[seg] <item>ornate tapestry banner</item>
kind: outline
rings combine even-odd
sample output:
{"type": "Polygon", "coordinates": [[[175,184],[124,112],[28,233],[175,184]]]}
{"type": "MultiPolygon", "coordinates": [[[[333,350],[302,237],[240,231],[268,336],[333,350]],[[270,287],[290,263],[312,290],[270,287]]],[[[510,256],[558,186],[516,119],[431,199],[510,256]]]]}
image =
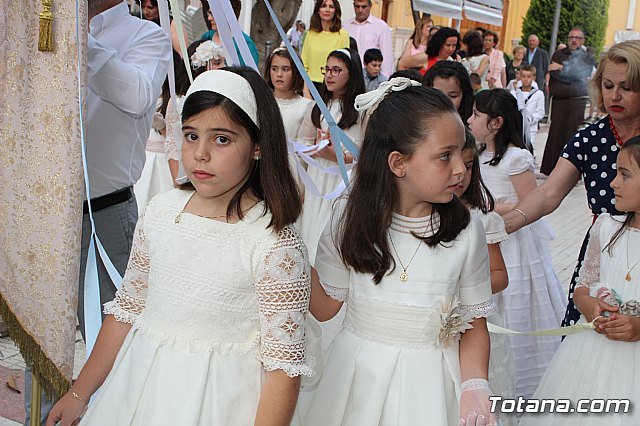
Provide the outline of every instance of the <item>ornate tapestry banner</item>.
{"type": "MultiPolygon", "coordinates": [[[[80,137],[80,114],[78,88],[78,53],[76,31],[76,1],[54,0],[52,4],[53,52],[38,52],[39,30],[39,14],[43,6],[42,0],[0,0],[0,179],[0,313],[9,327],[11,336],[47,392],[64,393],[68,388],[72,377],[75,336],[83,189],[80,137]]],[[[86,1],[79,1],[80,22],[87,22],[86,1]]],[[[86,51],[86,24],[80,24],[82,53],[86,51]]],[[[84,70],[81,79],[84,87],[84,70]]]]}

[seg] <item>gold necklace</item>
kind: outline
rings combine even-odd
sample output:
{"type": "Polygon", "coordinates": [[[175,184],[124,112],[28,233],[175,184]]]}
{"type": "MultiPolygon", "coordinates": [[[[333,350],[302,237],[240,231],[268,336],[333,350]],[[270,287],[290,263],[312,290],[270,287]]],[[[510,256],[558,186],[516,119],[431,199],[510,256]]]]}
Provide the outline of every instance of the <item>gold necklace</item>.
{"type": "MultiPolygon", "coordinates": [[[[186,208],[191,200],[191,199],[195,194],[195,192],[193,193],[181,211],[176,217],[174,221],[176,224],[180,223],[182,214],[186,212],[186,208]]],[[[208,219],[214,219],[227,218],[227,214],[222,214],[224,215],[211,216],[195,215],[197,216],[208,219]]],[[[258,201],[249,207],[243,210],[241,210],[242,215],[243,214],[250,210],[257,205],[259,201],[258,201]]]]}
{"type": "Polygon", "coordinates": [[[627,255],[626,260],[627,272],[625,278],[626,281],[629,282],[632,280],[631,271],[640,263],[640,259],[638,259],[630,268],[629,265],[629,244],[630,234],[628,234],[627,237],[627,255]]]}
{"type": "MultiPolygon", "coordinates": [[[[398,260],[402,267],[403,271],[400,276],[400,280],[403,282],[407,282],[409,277],[408,278],[407,270],[409,267],[421,245],[423,242],[423,240],[419,240],[419,243],[410,259],[408,263],[405,267],[401,260],[390,233],[388,230],[388,235],[394,251],[398,260]]],[[[426,229],[425,232],[426,235],[426,229]]]]}

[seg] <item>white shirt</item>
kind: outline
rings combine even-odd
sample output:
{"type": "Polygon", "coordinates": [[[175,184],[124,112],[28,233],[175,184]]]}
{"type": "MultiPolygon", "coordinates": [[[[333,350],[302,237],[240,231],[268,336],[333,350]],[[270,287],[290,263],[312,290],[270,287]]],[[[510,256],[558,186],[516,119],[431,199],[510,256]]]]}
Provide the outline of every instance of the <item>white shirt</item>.
{"type": "Polygon", "coordinates": [[[360,57],[364,68],[364,53],[371,48],[377,48],[381,50],[383,57],[381,72],[387,76],[393,75],[395,62],[392,49],[390,29],[386,22],[370,14],[364,22],[358,22],[354,17],[343,22],[343,28],[349,32],[350,36],[356,40],[360,57]]]}
{"type": "Polygon", "coordinates": [[[87,160],[91,197],[95,198],[133,185],[140,177],[145,161],[145,147],[158,97],[170,63],[171,45],[168,35],[156,24],[131,16],[125,1],[103,12],[91,19],[88,40],[87,69],[87,107],[86,130],[87,160]]]}

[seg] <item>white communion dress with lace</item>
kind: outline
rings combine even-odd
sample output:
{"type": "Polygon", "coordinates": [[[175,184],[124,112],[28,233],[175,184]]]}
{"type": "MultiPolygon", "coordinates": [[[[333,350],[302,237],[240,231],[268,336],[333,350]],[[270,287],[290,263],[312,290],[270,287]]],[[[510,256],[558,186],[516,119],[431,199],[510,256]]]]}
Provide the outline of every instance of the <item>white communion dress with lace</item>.
{"type": "Polygon", "coordinates": [[[322,377],[315,392],[302,392],[295,423],[307,426],[370,425],[390,426],[439,425],[458,425],[460,387],[459,336],[474,318],[485,317],[496,310],[491,295],[487,246],[482,225],[478,217],[473,215],[470,223],[453,242],[431,247],[419,242],[410,232],[432,236],[439,227],[437,213],[421,218],[411,218],[394,214],[388,235],[399,253],[392,251],[397,267],[375,285],[370,274],[358,273],[342,264],[330,230],[324,232],[319,244],[315,267],[327,294],[337,300],[346,301],[346,314],[344,326],[330,346],[322,377]],[[415,256],[406,270],[407,282],[401,280],[402,269],[398,257],[406,266],[415,251],[415,256]]]}
{"type": "Polygon", "coordinates": [[[198,425],[253,425],[266,370],[284,370],[290,377],[313,374],[313,360],[305,354],[305,325],[310,293],[310,272],[304,246],[296,231],[288,226],[278,233],[267,227],[271,217],[261,202],[246,213],[243,220],[234,225],[181,212],[193,192],[176,189],[155,197],[148,206],[136,229],[131,257],[122,286],[112,302],[105,304],[105,313],[113,315],[117,321],[131,323],[132,327],[120,349],[110,374],[95,395],[81,424],[104,425],[198,425]]]}
{"type": "MultiPolygon", "coordinates": [[[[591,330],[573,335],[567,336],[558,349],[533,396],[537,399],[564,399],[571,402],[571,408],[578,409],[578,400],[586,400],[586,404],[580,408],[594,407],[596,412],[588,413],[547,413],[525,414],[520,426],[592,426],[600,425],[615,426],[640,426],[640,343],[612,340],[591,330]],[[629,412],[612,413],[617,405],[610,405],[611,413],[603,401],[612,401],[616,399],[630,399],[629,412]]],[[[591,296],[601,298],[612,305],[611,295],[616,294],[621,302],[620,311],[627,315],[640,316],[640,264],[630,271],[631,281],[626,281],[625,277],[628,270],[640,257],[640,228],[630,228],[624,231],[609,251],[607,245],[626,217],[602,214],[593,225],[584,263],[575,288],[587,287],[591,296]]],[[[582,315],[578,323],[586,323],[586,318],[582,315]]]]}
{"type": "MultiPolygon", "coordinates": [[[[507,328],[517,331],[529,331],[559,328],[566,305],[566,299],[554,269],[548,242],[553,239],[553,231],[544,219],[539,220],[512,233],[507,240],[500,244],[509,279],[508,287],[495,295],[496,304],[507,328]]],[[[517,375],[516,382],[516,395],[526,398],[530,398],[538,384],[561,340],[558,336],[517,336],[507,336],[514,357],[517,375]]],[[[485,151],[480,155],[481,174],[484,181],[497,203],[516,204],[520,200],[510,177],[534,170],[534,158],[528,150],[510,146],[497,166],[487,164],[493,157],[493,152],[485,151]]]]}

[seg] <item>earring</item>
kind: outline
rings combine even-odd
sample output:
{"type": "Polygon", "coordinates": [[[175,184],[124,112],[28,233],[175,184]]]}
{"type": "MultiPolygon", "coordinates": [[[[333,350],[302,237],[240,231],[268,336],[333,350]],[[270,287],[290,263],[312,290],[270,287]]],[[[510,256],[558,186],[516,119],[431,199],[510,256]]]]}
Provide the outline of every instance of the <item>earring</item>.
{"type": "Polygon", "coordinates": [[[261,159],[260,158],[260,157],[256,155],[254,158],[256,161],[261,159]]]}

